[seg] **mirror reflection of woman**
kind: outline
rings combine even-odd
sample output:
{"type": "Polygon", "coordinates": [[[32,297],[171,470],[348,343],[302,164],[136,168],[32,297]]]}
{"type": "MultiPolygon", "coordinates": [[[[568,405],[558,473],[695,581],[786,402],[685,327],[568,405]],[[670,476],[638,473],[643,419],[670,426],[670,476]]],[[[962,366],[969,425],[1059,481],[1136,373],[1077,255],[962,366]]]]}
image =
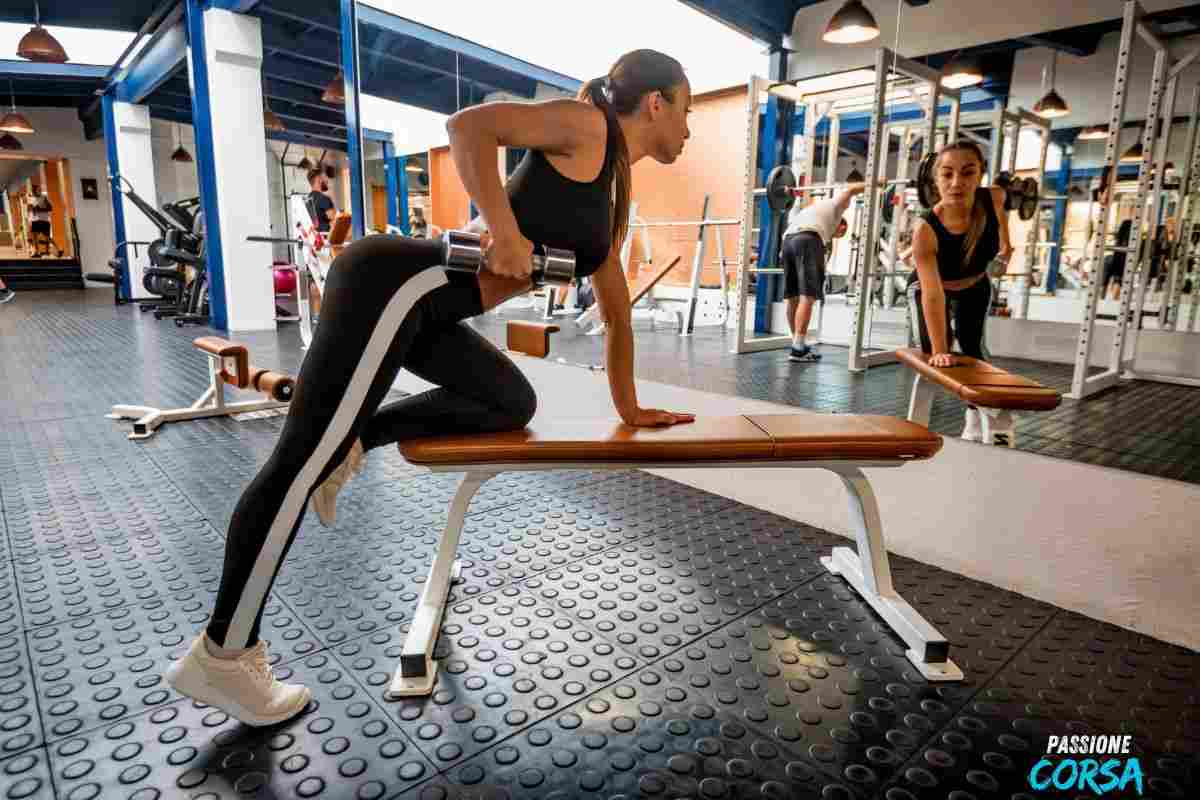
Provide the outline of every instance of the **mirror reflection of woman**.
{"type": "MultiPolygon", "coordinates": [[[[933,169],[940,200],[934,208],[923,214],[914,229],[912,255],[917,268],[908,278],[909,302],[917,338],[933,366],[948,367],[957,363],[950,346],[956,339],[960,354],[985,361],[984,329],[994,291],[988,275],[989,264],[997,260],[1006,264],[1012,252],[1004,207],[1005,191],[998,187],[981,187],[986,162],[980,148],[974,143],[961,140],[943,147],[933,169]]],[[[964,438],[978,440],[981,429],[978,409],[967,408],[964,438]]]]}

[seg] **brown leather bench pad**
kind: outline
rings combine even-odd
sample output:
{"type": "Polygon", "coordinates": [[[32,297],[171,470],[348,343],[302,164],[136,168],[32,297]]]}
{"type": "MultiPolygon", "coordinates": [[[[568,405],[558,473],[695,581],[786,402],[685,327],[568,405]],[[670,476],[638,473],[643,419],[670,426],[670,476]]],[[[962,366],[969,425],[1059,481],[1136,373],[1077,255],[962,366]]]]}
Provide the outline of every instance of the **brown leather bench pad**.
{"type": "Polygon", "coordinates": [[[855,415],[792,414],[696,418],[694,423],[662,428],[639,428],[606,421],[580,420],[557,420],[515,432],[421,438],[399,443],[404,457],[413,464],[494,464],[532,462],[672,462],[782,460],[888,460],[929,458],[942,447],[941,437],[918,425],[897,418],[855,415]]]}
{"type": "Polygon", "coordinates": [[[1009,373],[986,362],[963,356],[955,356],[958,363],[955,367],[934,367],[928,364],[929,356],[916,348],[897,350],[897,358],[923,377],[940,385],[966,402],[982,407],[1015,410],[1052,410],[1061,404],[1061,393],[1034,381],[1009,373]]]}

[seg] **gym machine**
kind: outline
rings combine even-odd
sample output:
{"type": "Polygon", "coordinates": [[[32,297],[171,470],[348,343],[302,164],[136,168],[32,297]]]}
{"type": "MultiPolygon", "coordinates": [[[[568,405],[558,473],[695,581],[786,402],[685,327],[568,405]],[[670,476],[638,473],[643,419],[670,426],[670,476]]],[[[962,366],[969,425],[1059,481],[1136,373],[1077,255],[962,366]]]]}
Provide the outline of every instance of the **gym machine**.
{"type": "MultiPolygon", "coordinates": [[[[1103,282],[1100,269],[1105,253],[1120,249],[1107,243],[1110,202],[1101,202],[1098,227],[1090,255],[1093,268],[1080,327],[1070,398],[1079,400],[1117,385],[1124,379],[1146,380],[1200,387],[1200,377],[1139,372],[1136,368],[1137,345],[1153,253],[1143,251],[1143,231],[1149,218],[1152,230],[1157,231],[1172,124],[1180,74],[1200,56],[1200,49],[1175,60],[1164,40],[1148,20],[1138,0],[1125,0],[1104,164],[1116,180],[1119,138],[1125,120],[1129,74],[1135,34],[1141,37],[1155,52],[1138,174],[1131,235],[1127,249],[1128,257],[1123,279],[1108,367],[1098,374],[1089,375],[1099,299],[1103,282]]],[[[1196,175],[1195,117],[1194,113],[1183,189],[1191,189],[1196,175]]],[[[1178,257],[1170,259],[1168,283],[1173,289],[1180,265],[1178,257]]],[[[1190,225],[1187,243],[1177,238],[1176,247],[1190,248],[1190,225]]],[[[1165,317],[1170,320],[1169,302],[1164,302],[1165,317]]],[[[1194,202],[1188,200],[1188,216],[1194,202]]]]}

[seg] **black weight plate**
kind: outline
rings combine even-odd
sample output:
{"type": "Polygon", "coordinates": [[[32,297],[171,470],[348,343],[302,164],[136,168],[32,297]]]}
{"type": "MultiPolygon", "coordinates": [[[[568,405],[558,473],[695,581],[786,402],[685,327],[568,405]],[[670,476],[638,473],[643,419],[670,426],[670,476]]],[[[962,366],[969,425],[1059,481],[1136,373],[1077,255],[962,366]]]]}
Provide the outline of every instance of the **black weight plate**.
{"type": "Polygon", "coordinates": [[[767,183],[767,198],[770,208],[777,213],[789,211],[795,200],[791,190],[797,187],[797,179],[791,168],[786,165],[779,165],[771,170],[767,183]]]}
{"type": "Polygon", "coordinates": [[[1036,215],[1039,203],[1037,196],[1025,196],[1020,202],[1018,212],[1020,220],[1030,220],[1036,215]]]}

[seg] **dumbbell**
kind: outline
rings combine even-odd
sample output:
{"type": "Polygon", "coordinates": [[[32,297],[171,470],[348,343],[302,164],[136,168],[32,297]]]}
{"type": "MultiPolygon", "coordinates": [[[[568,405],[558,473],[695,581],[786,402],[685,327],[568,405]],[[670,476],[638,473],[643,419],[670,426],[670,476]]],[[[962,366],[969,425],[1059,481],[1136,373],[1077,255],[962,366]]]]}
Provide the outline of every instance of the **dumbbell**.
{"type": "MultiPolygon", "coordinates": [[[[449,230],[444,233],[442,239],[442,264],[448,270],[477,273],[484,267],[486,259],[483,248],[481,235],[467,231],[449,230]]],[[[531,277],[535,287],[546,285],[568,285],[575,279],[576,267],[576,256],[569,251],[536,245],[533,257],[533,271],[531,277]]]]}

